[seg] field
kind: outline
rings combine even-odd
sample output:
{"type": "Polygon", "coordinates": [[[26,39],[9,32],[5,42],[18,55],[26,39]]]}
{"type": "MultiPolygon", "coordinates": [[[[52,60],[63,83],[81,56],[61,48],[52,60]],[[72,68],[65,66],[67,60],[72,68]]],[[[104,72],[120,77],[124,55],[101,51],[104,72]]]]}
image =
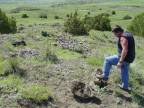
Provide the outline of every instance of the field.
{"type": "Polygon", "coordinates": [[[144,0],[70,0],[12,0],[0,0],[0,8],[10,17],[16,18],[18,31],[14,34],[0,34],[0,108],[123,108],[121,107],[130,108],[144,108],[144,60],[144,46],[143,48],[144,38],[139,36],[135,36],[136,46],[136,58],[135,62],[131,64],[129,82],[132,89],[132,93],[128,94],[117,87],[120,75],[119,70],[115,67],[112,68],[112,73],[109,80],[110,86],[102,89],[96,86],[93,86],[96,93],[93,98],[86,101],[78,100],[78,98],[74,97],[71,91],[71,86],[74,81],[79,81],[91,83],[95,80],[94,76],[97,69],[102,68],[105,57],[112,55],[117,54],[116,39],[112,33],[107,31],[103,31],[91,30],[88,35],[81,35],[81,36],[69,34],[64,32],[64,24],[67,14],[74,13],[77,9],[82,19],[90,11],[90,16],[94,16],[104,12],[110,14],[111,26],[120,25],[126,30],[128,26],[134,18],[136,16],[144,11],[144,0]],[[14,46],[12,43],[23,39],[27,45],[14,46]],[[132,19],[126,20],[122,18],[127,15],[132,16],[132,19]],[[27,14],[29,18],[22,18],[22,14],[27,14]],[[42,31],[47,32],[49,36],[42,35],[42,31]],[[47,18],[40,18],[40,15],[47,15],[47,18]],[[112,14],[112,10],[116,12],[116,14],[112,14]]]}

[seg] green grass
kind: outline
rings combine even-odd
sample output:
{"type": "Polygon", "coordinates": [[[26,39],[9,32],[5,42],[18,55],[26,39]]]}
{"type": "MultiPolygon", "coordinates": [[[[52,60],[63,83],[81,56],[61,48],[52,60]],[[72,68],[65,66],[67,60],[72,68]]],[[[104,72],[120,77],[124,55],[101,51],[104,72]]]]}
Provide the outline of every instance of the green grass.
{"type": "Polygon", "coordinates": [[[87,57],[86,60],[87,63],[94,66],[102,66],[103,62],[103,59],[102,58],[94,57],[87,57]]]}
{"type": "Polygon", "coordinates": [[[12,75],[7,76],[9,77],[5,77],[5,78],[0,80],[0,85],[3,87],[2,92],[3,93],[9,93],[18,91],[20,86],[23,84],[23,81],[20,77],[12,75]]]}
{"type": "Polygon", "coordinates": [[[18,76],[10,75],[9,76],[2,80],[0,80],[0,84],[3,85],[12,86],[17,87],[21,85],[22,83],[22,81],[18,76]]]}
{"type": "MultiPolygon", "coordinates": [[[[51,6],[47,3],[49,2],[44,2],[45,4],[39,4],[41,5],[36,4],[32,4],[24,3],[23,5],[19,4],[17,7],[15,3],[11,4],[0,4],[0,7],[7,12],[8,12],[9,16],[13,16],[16,17],[18,24],[22,24],[45,23],[51,23],[49,24],[60,22],[58,23],[62,23],[65,19],[60,19],[58,20],[54,19],[54,16],[59,16],[63,18],[65,18],[66,14],[73,12],[74,12],[74,10],[78,9],[82,16],[88,12],[90,11],[91,13],[91,15],[96,15],[100,13],[105,12],[111,14],[111,11],[114,10],[116,11],[116,15],[111,16],[112,22],[120,20],[124,15],[129,14],[132,16],[138,15],[137,14],[142,12],[143,8],[144,7],[137,7],[134,8],[135,4],[137,6],[141,6],[143,1],[142,0],[140,4],[140,2],[135,0],[136,1],[130,2],[131,1],[126,1],[120,2],[122,1],[118,1],[114,3],[112,2],[114,1],[107,2],[95,3],[97,4],[91,3],[86,4],[80,5],[82,4],[76,4],[74,5],[72,4],[60,6],[50,7],[51,6]],[[38,8],[41,10],[27,11],[21,11],[18,13],[9,13],[12,9],[19,8],[23,8],[21,7],[38,8]],[[42,14],[40,13],[45,13],[48,15],[48,19],[42,19],[38,18],[39,14],[42,14]],[[21,18],[21,16],[24,12],[30,16],[30,18],[26,19],[21,18]],[[126,6],[132,7],[133,5],[133,8],[129,10],[130,9],[125,9],[126,6]],[[102,8],[102,10],[99,10],[99,8],[102,8]],[[117,4],[117,7],[114,6],[117,4]],[[130,12],[133,11],[135,12],[130,12]],[[26,22],[28,23],[25,23],[26,22]]],[[[42,3],[42,1],[40,2],[42,3]]]]}
{"type": "Polygon", "coordinates": [[[78,53],[71,51],[64,49],[66,50],[62,49],[58,49],[56,52],[56,56],[57,54],[58,58],[62,59],[67,60],[77,59],[81,57],[82,56],[78,53]]]}
{"type": "Polygon", "coordinates": [[[5,60],[6,61],[0,62],[0,76],[3,75],[5,75],[10,69],[9,63],[5,60]]]}
{"type": "Polygon", "coordinates": [[[24,86],[20,88],[20,91],[22,98],[27,99],[34,100],[35,101],[39,101],[40,102],[41,101],[48,100],[49,96],[52,96],[52,92],[51,91],[48,87],[38,84],[30,84],[28,85],[24,85],[24,86]]]}
{"type": "MultiPolygon", "coordinates": [[[[110,14],[111,23],[112,27],[117,24],[118,24],[125,28],[130,24],[131,20],[123,20],[124,15],[129,15],[133,17],[133,18],[144,10],[144,0],[115,0],[117,1],[112,0],[106,1],[108,0],[95,0],[98,2],[94,3],[92,2],[81,4],[75,0],[76,1],[65,0],[69,4],[60,6],[53,0],[49,1],[49,0],[42,1],[38,0],[41,2],[39,4],[35,2],[34,4],[21,2],[9,3],[0,3],[0,8],[6,12],[9,17],[13,16],[16,18],[18,26],[22,24],[27,28],[19,33],[11,34],[12,36],[5,40],[3,44],[0,44],[0,75],[4,75],[7,70],[11,69],[9,64],[13,65],[17,65],[16,59],[9,60],[6,58],[4,58],[2,54],[5,54],[6,57],[8,56],[6,51],[11,52],[16,52],[20,50],[25,48],[29,48],[34,49],[40,52],[40,56],[36,57],[22,58],[20,62],[18,60],[18,64],[25,69],[28,75],[26,78],[22,76],[20,77],[16,74],[17,75],[0,76],[0,84],[3,87],[0,102],[4,104],[5,106],[9,108],[11,104],[9,105],[3,97],[9,96],[5,94],[12,92],[16,92],[22,96],[22,98],[35,100],[40,101],[47,100],[49,96],[52,96],[52,92],[49,87],[45,86],[42,84],[34,84],[35,81],[49,81],[54,80],[59,82],[60,76],[57,77],[53,72],[52,75],[54,77],[46,78],[50,70],[46,69],[51,69],[53,65],[58,65],[56,64],[52,64],[49,62],[46,63],[43,59],[46,53],[46,49],[50,47],[53,53],[57,55],[58,58],[65,61],[72,60],[77,60],[84,59],[86,63],[91,67],[88,68],[102,67],[104,61],[104,57],[110,55],[117,54],[116,46],[113,39],[114,39],[112,32],[104,32],[92,30],[90,31],[88,36],[74,36],[73,38],[78,40],[82,42],[86,41],[89,45],[91,51],[87,57],[88,58],[82,58],[82,54],[55,46],[51,47],[50,43],[56,43],[55,38],[60,35],[63,31],[63,27],[57,28],[50,26],[56,23],[60,23],[62,25],[65,20],[65,16],[70,13],[78,9],[81,17],[83,17],[88,12],[92,13],[89,15],[93,16],[105,12],[110,14]],[[23,36],[26,41],[27,45],[26,47],[13,47],[10,42],[14,40],[19,40],[23,38],[23,36]],[[36,10],[30,11],[22,10],[18,13],[11,13],[11,10],[18,8],[23,8],[21,7],[38,8],[41,10],[36,10]],[[45,38],[40,35],[42,30],[52,34],[51,38],[45,38]],[[48,19],[40,19],[39,16],[42,12],[48,15],[48,19]],[[21,18],[24,13],[28,14],[29,18],[25,19],[21,18]],[[50,24],[45,26],[41,25],[33,25],[36,24],[43,24],[45,23],[50,24]],[[116,15],[111,15],[112,10],[116,11],[116,15]],[[62,17],[62,19],[55,19],[54,16],[62,17]],[[27,25],[31,25],[34,27],[27,27],[27,25]],[[73,1],[76,4],[72,4],[73,1]],[[51,7],[52,4],[55,7],[51,7]]],[[[133,98],[135,99],[132,104],[138,105],[136,104],[142,105],[143,101],[142,94],[144,90],[144,86],[139,84],[139,80],[144,77],[143,65],[144,65],[143,58],[144,60],[144,51],[143,47],[144,39],[136,36],[136,46],[140,46],[140,48],[137,47],[136,57],[136,61],[131,65],[133,71],[130,74],[130,83],[134,88],[133,98]],[[140,75],[141,77],[137,76],[140,75]]],[[[73,71],[69,75],[73,74],[73,79],[89,79],[85,77],[90,77],[90,75],[93,70],[82,68],[84,67],[79,65],[75,68],[74,66],[73,71]]],[[[119,81],[118,76],[119,74],[116,70],[114,74],[109,78],[113,81],[112,84],[118,83],[119,81]]],[[[131,107],[132,107],[131,103],[126,104],[131,107]]],[[[79,107],[83,107],[81,105],[79,103],[79,107]]],[[[57,85],[52,85],[57,88],[57,85]]],[[[65,95],[59,99],[61,100],[65,95]]],[[[92,107],[90,103],[88,106],[92,107]]],[[[73,101],[69,100],[72,102],[73,106],[73,101]]],[[[119,94],[119,90],[117,94],[119,94]]]]}

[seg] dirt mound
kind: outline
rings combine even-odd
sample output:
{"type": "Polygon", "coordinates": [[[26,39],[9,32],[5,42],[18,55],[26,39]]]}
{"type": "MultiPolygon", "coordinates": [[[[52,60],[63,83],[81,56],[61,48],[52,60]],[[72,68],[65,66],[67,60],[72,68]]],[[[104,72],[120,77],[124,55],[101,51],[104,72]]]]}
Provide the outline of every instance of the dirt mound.
{"type": "Polygon", "coordinates": [[[86,85],[85,83],[77,81],[75,81],[74,83],[73,81],[72,92],[73,94],[79,96],[84,97],[82,98],[86,98],[90,96],[91,96],[91,88],[86,85]]]}
{"type": "Polygon", "coordinates": [[[72,86],[71,90],[76,101],[82,103],[90,103],[101,104],[101,100],[97,97],[95,97],[94,90],[90,85],[83,82],[78,81],[74,81],[72,85],[72,86]]]}

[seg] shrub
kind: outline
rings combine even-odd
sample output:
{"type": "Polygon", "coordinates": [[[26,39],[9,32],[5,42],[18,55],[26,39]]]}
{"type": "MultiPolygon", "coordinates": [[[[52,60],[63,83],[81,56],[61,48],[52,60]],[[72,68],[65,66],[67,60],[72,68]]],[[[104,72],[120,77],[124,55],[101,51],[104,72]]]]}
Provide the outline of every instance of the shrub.
{"type": "Polygon", "coordinates": [[[134,33],[135,35],[142,36],[144,37],[144,25],[143,27],[144,23],[144,19],[143,21],[144,17],[144,13],[137,15],[132,21],[130,25],[128,26],[128,30],[134,33]]]}
{"type": "Polygon", "coordinates": [[[0,76],[5,76],[11,73],[16,72],[18,65],[18,59],[16,58],[10,58],[6,60],[1,56],[0,57],[0,76]]]}
{"type": "Polygon", "coordinates": [[[13,73],[16,73],[19,67],[19,59],[15,57],[10,57],[8,60],[9,65],[11,70],[9,70],[13,73]]]}
{"type": "Polygon", "coordinates": [[[56,19],[62,19],[60,17],[56,15],[56,16],[53,17],[56,19]]]}
{"type": "Polygon", "coordinates": [[[70,13],[72,14],[68,16],[70,17],[67,17],[67,19],[64,24],[65,28],[65,31],[71,33],[75,35],[83,35],[88,33],[85,27],[83,22],[79,16],[78,15],[77,11],[76,10],[74,14],[70,13]]]}
{"type": "Polygon", "coordinates": [[[128,15],[127,15],[123,17],[124,20],[128,20],[133,18],[132,17],[128,15]]]}
{"type": "Polygon", "coordinates": [[[22,14],[22,18],[27,18],[30,17],[26,14],[22,14]]]}
{"type": "Polygon", "coordinates": [[[109,14],[105,13],[101,13],[103,14],[100,14],[94,17],[91,17],[87,15],[85,16],[84,20],[83,20],[86,27],[88,31],[92,29],[97,30],[106,31],[110,31],[111,29],[110,21],[109,16],[109,14]]]}
{"type": "Polygon", "coordinates": [[[16,22],[14,18],[12,17],[13,18],[8,18],[5,13],[1,11],[1,8],[0,11],[0,33],[3,33],[1,34],[6,33],[15,33],[17,29],[16,22]]]}
{"type": "Polygon", "coordinates": [[[57,56],[53,53],[52,52],[51,50],[47,49],[46,52],[46,60],[50,61],[50,62],[55,64],[58,63],[59,60],[57,56]]]}
{"type": "Polygon", "coordinates": [[[82,19],[80,19],[78,14],[76,10],[75,13],[70,15],[67,15],[67,21],[65,23],[65,31],[71,33],[75,35],[80,35],[87,34],[91,29],[105,31],[110,31],[111,29],[110,21],[109,16],[109,14],[105,13],[100,14],[96,16],[92,17],[89,14],[85,15],[86,16],[82,19]]]}
{"type": "Polygon", "coordinates": [[[45,18],[46,20],[47,16],[46,14],[41,14],[40,13],[39,18],[45,18]]]}
{"type": "Polygon", "coordinates": [[[90,15],[92,13],[88,12],[87,14],[90,15]]]}
{"type": "Polygon", "coordinates": [[[117,12],[113,10],[112,13],[112,15],[115,15],[116,13],[117,12]]]}

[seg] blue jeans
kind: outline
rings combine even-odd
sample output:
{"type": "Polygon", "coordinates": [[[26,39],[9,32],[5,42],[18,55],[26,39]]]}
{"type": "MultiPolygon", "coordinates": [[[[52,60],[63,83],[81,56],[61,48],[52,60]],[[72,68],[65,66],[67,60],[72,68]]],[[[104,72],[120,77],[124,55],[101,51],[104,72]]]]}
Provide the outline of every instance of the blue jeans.
{"type": "MultiPolygon", "coordinates": [[[[119,60],[119,56],[117,55],[112,56],[106,57],[104,62],[103,69],[103,78],[104,80],[108,80],[111,67],[113,66],[111,65],[117,65],[119,60]]],[[[124,61],[121,67],[121,79],[123,88],[126,88],[127,89],[129,85],[128,84],[129,77],[128,73],[129,67],[129,63],[125,62],[124,61]]]]}

